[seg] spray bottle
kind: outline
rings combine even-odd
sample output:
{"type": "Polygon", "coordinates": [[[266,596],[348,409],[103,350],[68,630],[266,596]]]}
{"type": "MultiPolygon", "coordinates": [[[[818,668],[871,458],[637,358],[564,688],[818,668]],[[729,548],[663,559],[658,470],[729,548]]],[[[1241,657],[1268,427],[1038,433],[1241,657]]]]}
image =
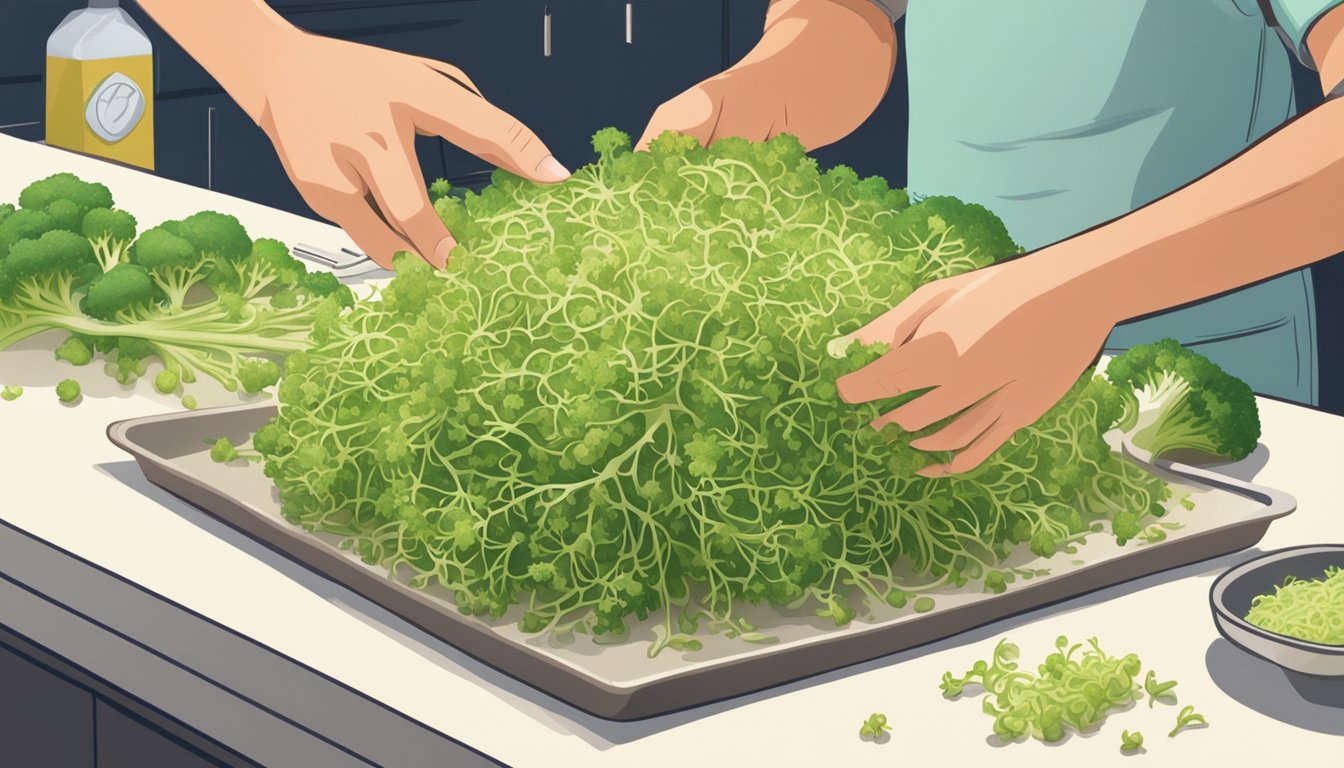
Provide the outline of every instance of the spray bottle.
{"type": "Polygon", "coordinates": [[[88,8],[70,13],[47,40],[46,139],[48,144],[153,170],[154,164],[152,43],[135,21],[119,7],[118,0],[89,0],[88,8]]]}

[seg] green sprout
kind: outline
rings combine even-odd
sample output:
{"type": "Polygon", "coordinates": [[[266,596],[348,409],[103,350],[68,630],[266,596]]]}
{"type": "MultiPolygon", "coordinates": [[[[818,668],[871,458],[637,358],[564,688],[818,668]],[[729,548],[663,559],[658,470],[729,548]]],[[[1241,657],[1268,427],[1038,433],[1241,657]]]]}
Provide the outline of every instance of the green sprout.
{"type": "Polygon", "coordinates": [[[1186,706],[1180,712],[1177,717],[1175,726],[1168,734],[1169,737],[1175,737],[1177,733],[1185,729],[1201,726],[1207,726],[1207,722],[1203,715],[1196,712],[1193,706],[1186,706]]]}
{"type": "Polygon", "coordinates": [[[861,737],[875,739],[879,738],[882,734],[891,730],[887,723],[888,723],[886,715],[879,713],[873,713],[862,724],[859,732],[861,737]]]}

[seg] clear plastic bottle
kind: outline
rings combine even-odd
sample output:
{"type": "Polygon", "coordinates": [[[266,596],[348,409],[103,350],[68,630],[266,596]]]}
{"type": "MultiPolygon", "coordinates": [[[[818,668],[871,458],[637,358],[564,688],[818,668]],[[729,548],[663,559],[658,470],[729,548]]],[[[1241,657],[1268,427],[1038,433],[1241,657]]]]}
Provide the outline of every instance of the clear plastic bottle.
{"type": "Polygon", "coordinates": [[[119,7],[118,0],[90,0],[88,8],[70,13],[47,40],[46,140],[49,144],[153,170],[154,164],[152,43],[135,21],[119,7]]]}

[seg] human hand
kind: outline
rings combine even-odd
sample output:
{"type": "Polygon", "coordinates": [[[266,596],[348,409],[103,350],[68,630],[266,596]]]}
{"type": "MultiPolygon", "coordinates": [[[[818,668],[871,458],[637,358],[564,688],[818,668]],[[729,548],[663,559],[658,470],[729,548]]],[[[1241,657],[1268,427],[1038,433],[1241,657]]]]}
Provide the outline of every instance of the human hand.
{"type": "Polygon", "coordinates": [[[416,252],[436,267],[443,267],[455,242],[431,205],[415,153],[415,134],[437,135],[490,162],[537,182],[559,182],[569,175],[528,127],[484,99],[464,73],[446,64],[372,47],[300,33],[258,81],[230,83],[240,94],[239,103],[256,111],[253,117],[272,140],[285,169],[302,196],[317,213],[343,227],[362,250],[383,267],[389,267],[396,251],[416,252]]]}
{"type": "Polygon", "coordinates": [[[1074,283],[1050,277],[1051,270],[1036,255],[930,283],[914,291],[906,300],[852,335],[864,344],[890,343],[891,351],[866,367],[838,379],[839,396],[848,403],[864,403],[918,390],[929,390],[873,421],[875,429],[892,422],[911,433],[949,419],[939,430],[910,442],[919,450],[957,452],[950,462],[928,466],[918,473],[930,477],[967,471],[981,464],[1019,429],[1034,422],[1064,395],[1095,357],[1114,324],[1102,298],[1077,289],[1074,283]]]}
{"type": "Polygon", "coordinates": [[[698,84],[661,105],[653,115],[635,149],[645,150],[653,139],[669,129],[694,137],[705,147],[726,135],[759,141],[787,131],[810,150],[838,140],[860,125],[879,103],[890,82],[896,55],[894,31],[888,19],[870,0],[776,0],[770,4],[762,39],[739,64],[698,84]]]}

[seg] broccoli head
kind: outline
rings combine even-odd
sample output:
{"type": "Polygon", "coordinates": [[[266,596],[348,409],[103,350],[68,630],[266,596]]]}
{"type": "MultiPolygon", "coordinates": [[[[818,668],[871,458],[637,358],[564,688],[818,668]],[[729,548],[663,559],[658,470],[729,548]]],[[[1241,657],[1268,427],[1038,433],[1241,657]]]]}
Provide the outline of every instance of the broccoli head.
{"type": "Polygon", "coordinates": [[[80,231],[92,244],[104,271],[108,271],[117,264],[126,261],[129,248],[136,236],[136,219],[124,211],[107,208],[95,208],[84,214],[80,224],[80,231]]]}
{"type": "Polygon", "coordinates": [[[107,187],[98,183],[87,182],[70,173],[58,173],[30,184],[20,192],[19,203],[21,208],[33,210],[44,210],[57,201],[68,201],[84,211],[96,208],[112,208],[113,198],[107,187]]]}
{"type": "Polygon", "coordinates": [[[210,211],[204,211],[192,215],[178,222],[176,226],[177,234],[191,242],[199,252],[208,259],[233,262],[239,261],[249,256],[253,249],[253,243],[248,234],[239,221],[233,216],[210,211]]]}
{"type": "Polygon", "coordinates": [[[10,251],[15,243],[24,240],[37,238],[47,232],[58,228],[50,216],[43,211],[19,209],[0,222],[0,259],[4,258],[10,251]]]}
{"type": "Polygon", "coordinates": [[[181,308],[190,289],[203,278],[205,270],[198,251],[191,241],[173,232],[174,228],[166,224],[144,231],[129,249],[130,263],[144,268],[163,291],[171,307],[181,308]]]}
{"type": "Polygon", "coordinates": [[[0,298],[11,295],[22,282],[58,278],[70,279],[72,285],[82,284],[101,271],[89,241],[74,233],[62,230],[52,230],[46,232],[36,239],[21,240],[13,245],[7,258],[0,262],[0,298]]]}
{"type": "Polygon", "coordinates": [[[72,201],[62,199],[54,201],[44,210],[52,220],[53,228],[74,232],[79,232],[81,224],[85,211],[72,201]]]}
{"type": "Polygon", "coordinates": [[[75,366],[87,365],[92,360],[93,350],[89,344],[77,336],[69,336],[55,352],[55,359],[63,360],[75,366]]]}
{"type": "Polygon", "coordinates": [[[1119,422],[1125,430],[1137,428],[1131,439],[1134,444],[1158,458],[1173,451],[1186,450],[1237,460],[1249,455],[1258,444],[1260,426],[1255,398],[1249,385],[1224,371],[1213,362],[1169,338],[1149,344],[1138,345],[1111,360],[1105,374],[1127,400],[1127,410],[1119,422]]]}
{"type": "Polygon", "coordinates": [[[116,265],[108,271],[93,278],[81,302],[81,310],[90,317],[111,322],[121,318],[131,319],[159,303],[162,298],[162,293],[146,269],[140,265],[127,263],[116,265]]]}

